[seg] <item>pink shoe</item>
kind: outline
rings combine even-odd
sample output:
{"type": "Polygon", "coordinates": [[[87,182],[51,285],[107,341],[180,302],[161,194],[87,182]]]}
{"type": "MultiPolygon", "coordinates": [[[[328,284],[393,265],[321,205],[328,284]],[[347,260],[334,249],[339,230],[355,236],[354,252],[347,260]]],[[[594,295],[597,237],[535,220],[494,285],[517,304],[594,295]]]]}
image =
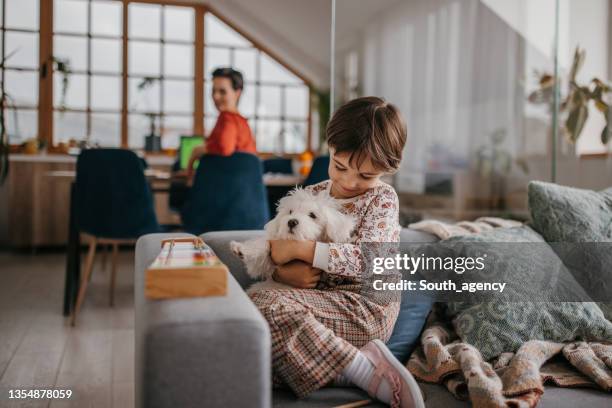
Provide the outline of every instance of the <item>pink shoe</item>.
{"type": "Polygon", "coordinates": [[[390,403],[391,408],[424,408],[425,406],[422,394],[420,388],[411,373],[397,360],[386,346],[381,340],[376,339],[366,344],[361,350],[374,365],[375,369],[374,373],[367,390],[371,397],[376,398],[377,391],[384,377],[391,385],[392,389],[392,397],[390,403]]]}

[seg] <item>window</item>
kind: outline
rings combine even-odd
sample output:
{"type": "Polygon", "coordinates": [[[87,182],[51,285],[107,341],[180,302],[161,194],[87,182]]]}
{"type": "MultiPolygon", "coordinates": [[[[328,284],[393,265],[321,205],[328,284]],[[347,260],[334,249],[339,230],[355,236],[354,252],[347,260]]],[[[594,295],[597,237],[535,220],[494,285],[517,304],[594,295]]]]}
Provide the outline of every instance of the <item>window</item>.
{"type": "Polygon", "coordinates": [[[247,118],[256,137],[258,150],[279,153],[296,153],[304,151],[307,143],[310,93],[307,84],[302,80],[211,13],[205,13],[205,71],[206,77],[205,96],[205,105],[206,131],[210,131],[217,116],[211,96],[211,73],[215,68],[223,66],[232,66],[243,73],[245,85],[238,110],[247,118]]]}
{"type": "Polygon", "coordinates": [[[38,0],[5,0],[0,2],[1,7],[0,32],[2,60],[4,63],[0,70],[1,79],[8,98],[8,103],[5,113],[7,132],[10,144],[19,144],[28,139],[36,137],[38,131],[37,127],[38,91],[38,75],[39,7],[38,0]]]}
{"type": "Polygon", "coordinates": [[[122,33],[122,4],[116,1],[100,0],[54,0],[53,40],[53,80],[54,94],[53,103],[54,143],[66,142],[71,139],[80,140],[84,139],[95,145],[117,147],[121,145],[122,33]]]}
{"type": "Polygon", "coordinates": [[[162,148],[177,148],[180,135],[211,132],[218,115],[211,98],[211,73],[218,66],[232,66],[244,73],[245,85],[239,107],[240,111],[249,121],[261,152],[294,153],[305,151],[309,141],[310,91],[306,81],[272,57],[254,41],[230,26],[226,20],[216,16],[204,5],[146,0],[1,0],[0,31],[3,57],[8,57],[0,73],[11,103],[5,108],[10,142],[16,144],[34,136],[46,140],[53,146],[74,140],[106,147],[126,147],[138,149],[145,147],[148,134],[160,136],[162,148]]]}
{"type": "Polygon", "coordinates": [[[161,136],[162,147],[177,148],[179,141],[179,136],[192,134],[194,109],[193,99],[194,79],[194,9],[189,7],[161,6],[163,5],[130,3],[129,8],[128,58],[129,96],[129,147],[144,148],[144,137],[153,131],[161,136]]]}

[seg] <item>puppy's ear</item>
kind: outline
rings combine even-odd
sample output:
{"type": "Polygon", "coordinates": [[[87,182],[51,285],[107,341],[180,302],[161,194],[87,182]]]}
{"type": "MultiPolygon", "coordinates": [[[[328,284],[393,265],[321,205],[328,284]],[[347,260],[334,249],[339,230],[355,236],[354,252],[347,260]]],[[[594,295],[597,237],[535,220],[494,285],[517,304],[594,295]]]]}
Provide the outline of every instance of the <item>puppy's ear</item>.
{"type": "Polygon", "coordinates": [[[331,208],[326,208],[325,211],[326,219],[326,223],[324,227],[324,234],[327,241],[332,242],[345,243],[350,241],[351,233],[355,225],[353,217],[346,215],[335,209],[331,208]]]}
{"type": "Polygon", "coordinates": [[[232,252],[233,253],[241,259],[244,259],[244,255],[242,250],[243,244],[239,242],[235,241],[231,241],[230,244],[230,248],[232,252]]]}

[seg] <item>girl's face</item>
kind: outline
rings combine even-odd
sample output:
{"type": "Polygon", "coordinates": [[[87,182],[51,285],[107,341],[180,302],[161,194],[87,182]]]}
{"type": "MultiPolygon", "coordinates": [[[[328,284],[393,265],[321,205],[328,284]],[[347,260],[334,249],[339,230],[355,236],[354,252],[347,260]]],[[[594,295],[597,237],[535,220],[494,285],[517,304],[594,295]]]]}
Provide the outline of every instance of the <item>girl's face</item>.
{"type": "Polygon", "coordinates": [[[380,178],[384,173],[373,166],[369,157],[364,160],[358,168],[352,167],[349,163],[350,152],[335,153],[330,147],[330,163],[328,171],[332,184],[330,192],[331,196],[337,198],[351,198],[362,194],[376,185],[380,178]]]}
{"type": "Polygon", "coordinates": [[[226,111],[233,112],[237,112],[238,101],[242,90],[234,90],[232,87],[232,81],[228,78],[218,77],[213,79],[213,83],[212,96],[216,109],[221,112],[226,111]]]}

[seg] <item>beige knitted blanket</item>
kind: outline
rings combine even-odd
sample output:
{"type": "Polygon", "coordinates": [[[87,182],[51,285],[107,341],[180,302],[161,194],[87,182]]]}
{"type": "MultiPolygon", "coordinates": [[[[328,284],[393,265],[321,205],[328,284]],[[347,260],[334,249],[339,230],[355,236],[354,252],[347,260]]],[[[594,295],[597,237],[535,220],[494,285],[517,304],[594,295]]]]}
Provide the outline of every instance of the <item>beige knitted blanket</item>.
{"type": "MultiPolygon", "coordinates": [[[[479,351],[471,345],[460,341],[451,325],[443,316],[440,308],[436,306],[430,315],[421,337],[421,344],[412,354],[407,364],[408,368],[417,379],[427,382],[442,384],[458,399],[470,400],[475,407],[489,408],[506,407],[536,407],[547,383],[562,387],[595,387],[612,393],[612,345],[608,344],[579,342],[559,343],[536,340],[527,342],[515,353],[503,353],[491,362],[484,361],[479,351]]],[[[519,222],[490,217],[485,217],[472,222],[466,221],[451,225],[431,220],[421,221],[408,227],[432,233],[441,239],[480,232],[497,227],[513,227],[523,225],[519,222]]]]}
{"type": "Polygon", "coordinates": [[[507,228],[520,226],[523,224],[518,221],[505,219],[494,217],[482,217],[472,221],[462,221],[455,224],[449,224],[435,220],[426,220],[407,225],[409,228],[430,233],[443,240],[455,236],[474,234],[500,227],[507,228]]]}
{"type": "Polygon", "coordinates": [[[608,392],[612,392],[612,344],[577,342],[563,344],[544,341],[528,341],[515,353],[503,353],[491,362],[484,361],[478,350],[469,344],[461,342],[450,325],[441,318],[441,313],[435,308],[429,318],[425,329],[421,337],[421,344],[410,357],[407,367],[416,378],[422,381],[443,384],[457,399],[470,400],[474,407],[492,408],[505,407],[536,407],[544,390],[544,384],[549,383],[562,387],[598,387],[608,392]]]}

